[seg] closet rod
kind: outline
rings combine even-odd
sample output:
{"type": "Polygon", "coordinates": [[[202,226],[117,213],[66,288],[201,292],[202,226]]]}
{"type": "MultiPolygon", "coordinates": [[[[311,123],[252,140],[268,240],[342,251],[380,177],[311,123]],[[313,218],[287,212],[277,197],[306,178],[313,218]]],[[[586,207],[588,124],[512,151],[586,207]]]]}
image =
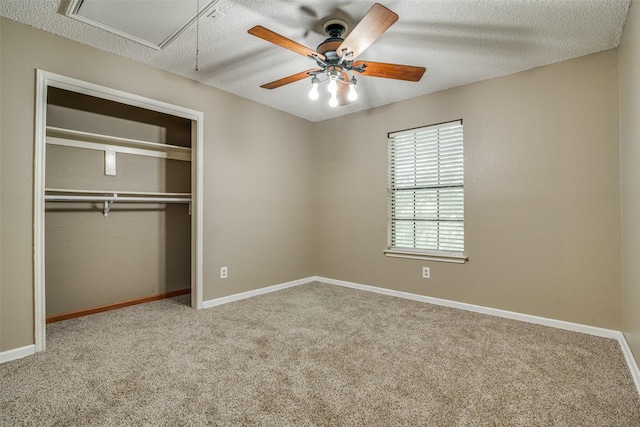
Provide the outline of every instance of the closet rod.
{"type": "Polygon", "coordinates": [[[44,191],[48,194],[56,193],[69,194],[93,194],[101,196],[115,194],[121,195],[144,196],[173,197],[190,197],[192,193],[182,192],[178,193],[158,192],[127,191],[121,190],[96,190],[76,189],[54,188],[47,187],[44,191]]]}
{"type": "Polygon", "coordinates": [[[87,196],[65,195],[45,195],[45,201],[76,201],[99,202],[123,202],[142,203],[146,202],[151,203],[190,203],[192,198],[172,197],[143,197],[121,196],[113,195],[115,196],[87,196]]]}
{"type": "Polygon", "coordinates": [[[192,201],[190,197],[143,197],[119,196],[115,193],[111,196],[94,196],[72,195],[45,195],[45,201],[56,202],[56,201],[69,202],[99,202],[103,203],[103,215],[107,218],[112,203],[117,202],[140,203],[189,203],[189,215],[192,215],[192,201]]]}

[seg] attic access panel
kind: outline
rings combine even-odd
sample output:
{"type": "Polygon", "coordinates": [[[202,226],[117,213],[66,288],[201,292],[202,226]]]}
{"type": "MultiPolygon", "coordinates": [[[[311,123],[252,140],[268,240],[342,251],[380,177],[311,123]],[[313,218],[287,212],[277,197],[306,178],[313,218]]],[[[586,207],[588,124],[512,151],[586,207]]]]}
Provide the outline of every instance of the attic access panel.
{"type": "Polygon", "coordinates": [[[220,0],[147,0],[125,1],[103,0],[71,0],[66,12],[67,16],[85,23],[128,39],[159,50],[164,49],[193,23],[197,17],[209,12],[220,0]],[[198,4],[201,8],[197,14],[198,4]]]}

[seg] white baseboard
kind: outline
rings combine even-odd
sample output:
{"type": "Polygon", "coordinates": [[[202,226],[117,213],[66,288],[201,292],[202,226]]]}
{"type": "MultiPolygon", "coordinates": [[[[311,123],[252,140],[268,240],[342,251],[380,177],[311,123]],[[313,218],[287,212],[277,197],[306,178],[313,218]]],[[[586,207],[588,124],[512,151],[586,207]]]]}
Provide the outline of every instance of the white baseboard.
{"type": "Polygon", "coordinates": [[[203,303],[203,308],[208,308],[256,296],[300,285],[311,282],[315,279],[312,278],[306,278],[297,280],[267,287],[223,297],[205,301],[203,303]]]}
{"type": "Polygon", "coordinates": [[[536,316],[453,301],[398,291],[323,277],[315,276],[309,279],[320,282],[366,291],[423,302],[500,317],[521,321],[602,337],[615,339],[619,342],[637,389],[640,394],[640,371],[634,357],[623,333],[619,331],[536,316]]]}
{"type": "Polygon", "coordinates": [[[619,332],[618,340],[622,349],[624,355],[639,393],[640,393],[640,370],[632,352],[624,335],[622,332],[619,332]]]}
{"type": "Polygon", "coordinates": [[[2,363],[17,359],[31,355],[35,353],[35,344],[30,345],[14,349],[2,352],[0,352],[0,363],[2,363]]]}
{"type": "Polygon", "coordinates": [[[584,333],[601,337],[612,338],[618,339],[619,331],[601,328],[580,324],[563,321],[525,314],[498,309],[426,296],[382,288],[339,280],[321,277],[314,277],[315,281],[347,287],[402,298],[438,305],[506,318],[578,332],[584,333]]]}
{"type": "MultiPolygon", "coordinates": [[[[215,299],[202,302],[204,309],[280,290],[297,286],[315,281],[335,285],[407,299],[469,311],[536,324],[618,340],[637,388],[640,393],[640,370],[623,333],[619,331],[601,328],[531,315],[442,299],[350,282],[318,276],[313,276],[305,278],[215,299]]],[[[35,345],[30,345],[0,353],[0,363],[24,357],[35,353],[35,345]]]]}

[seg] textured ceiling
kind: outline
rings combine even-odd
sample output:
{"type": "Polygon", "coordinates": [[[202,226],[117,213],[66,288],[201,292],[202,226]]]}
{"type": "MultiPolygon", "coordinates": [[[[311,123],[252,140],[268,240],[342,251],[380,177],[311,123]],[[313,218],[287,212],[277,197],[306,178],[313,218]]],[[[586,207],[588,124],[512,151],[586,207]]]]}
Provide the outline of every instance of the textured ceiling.
{"type": "MultiPolygon", "coordinates": [[[[342,18],[353,28],[373,5],[374,1],[350,0],[295,1],[291,0],[221,0],[199,22],[199,71],[195,71],[196,26],[192,25],[164,50],[153,49],[65,16],[66,2],[57,0],[0,0],[0,14],[5,17],[180,75],[312,121],[319,121],[441,90],[529,69],[617,47],[631,0],[423,0],[419,1],[381,0],[382,4],[399,15],[399,20],[358,58],[366,60],[427,67],[427,71],[421,81],[416,83],[362,76],[358,80],[359,100],[347,106],[331,108],[325,97],[313,102],[307,96],[310,85],[307,79],[273,90],[261,89],[259,85],[315,67],[312,60],[248,34],[247,30],[256,25],[261,25],[314,50],[325,38],[321,25],[329,18],[342,18]]],[[[153,0],[117,0],[142,2],[147,1],[153,11],[153,0]]],[[[191,7],[192,2],[184,1],[185,5],[191,7]]]]}

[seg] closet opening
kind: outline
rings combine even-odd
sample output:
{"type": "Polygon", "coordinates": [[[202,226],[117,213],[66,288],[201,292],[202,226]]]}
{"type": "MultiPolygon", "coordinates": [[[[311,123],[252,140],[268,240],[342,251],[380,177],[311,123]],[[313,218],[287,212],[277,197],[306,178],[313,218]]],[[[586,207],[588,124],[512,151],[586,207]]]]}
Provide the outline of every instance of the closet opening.
{"type": "Polygon", "coordinates": [[[47,323],[156,299],[190,293],[190,233],[189,205],[191,198],[190,164],[191,124],[190,120],[56,88],[49,88],[47,95],[47,136],[45,173],[45,270],[47,323]]]}
{"type": "Polygon", "coordinates": [[[39,71],[36,121],[35,224],[35,245],[34,252],[36,351],[44,350],[48,323],[173,296],[191,294],[190,306],[202,308],[201,222],[200,184],[202,177],[200,151],[202,144],[202,113],[56,75],[39,71]]]}

